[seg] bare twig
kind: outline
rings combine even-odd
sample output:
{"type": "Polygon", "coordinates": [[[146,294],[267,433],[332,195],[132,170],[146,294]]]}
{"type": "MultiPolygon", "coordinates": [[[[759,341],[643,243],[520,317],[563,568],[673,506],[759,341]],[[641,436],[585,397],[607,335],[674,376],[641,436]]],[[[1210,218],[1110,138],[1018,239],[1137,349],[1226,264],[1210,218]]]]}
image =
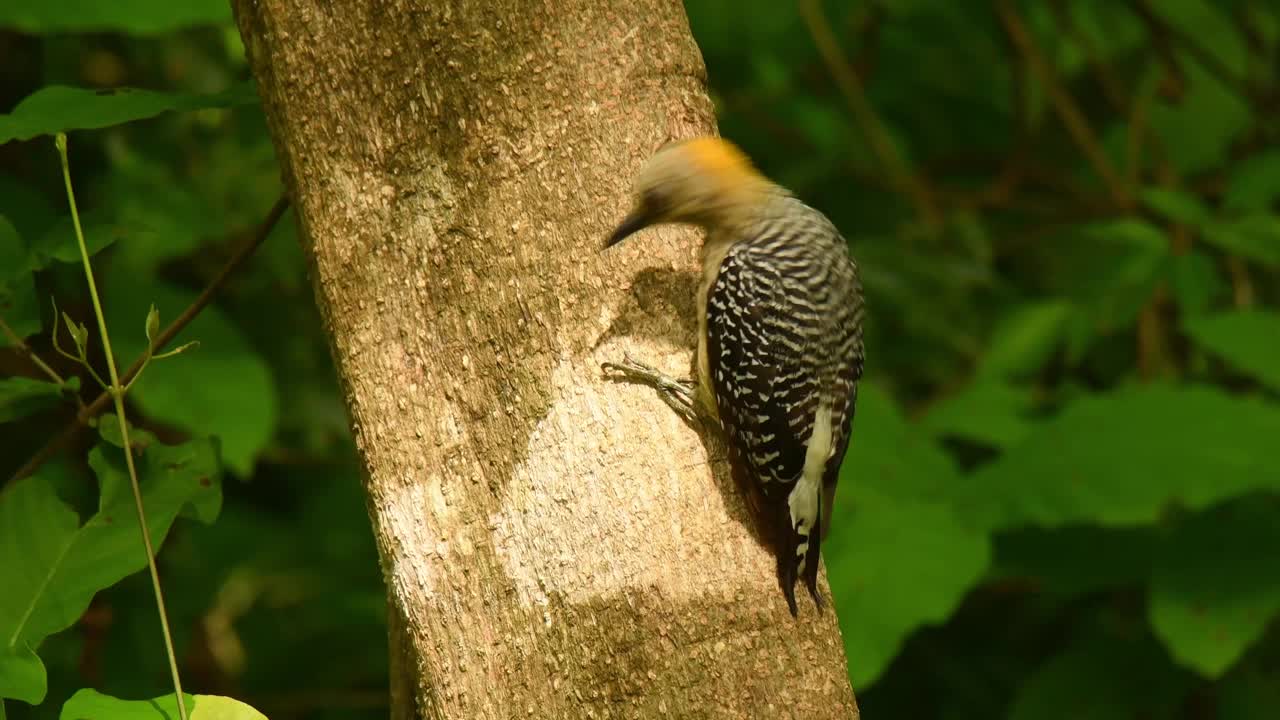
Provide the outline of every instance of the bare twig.
{"type": "Polygon", "coordinates": [[[1122,208],[1131,206],[1132,198],[1120,175],[1115,171],[1102,148],[1101,143],[1073,98],[1064,88],[1031,34],[1021,16],[1009,0],[1000,0],[995,4],[998,14],[1015,46],[1047,91],[1056,111],[1073,140],[1084,154],[1096,173],[1105,183],[1114,203],[1122,208]]]}
{"type": "Polygon", "coordinates": [[[55,383],[59,385],[65,385],[64,379],[37,355],[23,339],[17,335],[2,317],[0,317],[0,330],[18,350],[23,353],[48,377],[55,383]]]}
{"type": "Polygon", "coordinates": [[[1251,51],[1256,55],[1260,56],[1267,52],[1269,44],[1253,12],[1258,9],[1251,4],[1236,4],[1233,8],[1231,13],[1232,21],[1237,30],[1246,41],[1251,51]]]}
{"type": "Polygon", "coordinates": [[[941,225],[941,217],[926,183],[915,173],[901,154],[881,119],[867,98],[861,80],[842,52],[817,0],[801,0],[799,7],[816,45],[829,70],[847,101],[872,150],[881,164],[892,177],[900,190],[909,196],[917,212],[930,227],[941,225]]]}
{"type": "Polygon", "coordinates": [[[1031,118],[1028,112],[1030,81],[1024,64],[1012,63],[1013,80],[1010,85],[1010,105],[1013,110],[1016,133],[1011,148],[1003,158],[994,177],[977,190],[966,193],[961,192],[953,201],[959,208],[968,209],[1008,206],[1028,175],[1027,169],[1028,151],[1033,141],[1033,131],[1031,118]]]}
{"type": "Polygon", "coordinates": [[[1177,68],[1176,55],[1173,51],[1171,40],[1176,43],[1206,71],[1217,77],[1220,82],[1246,100],[1252,97],[1247,79],[1238,75],[1230,69],[1215,55],[1207,50],[1186,33],[1169,23],[1154,10],[1146,0],[1130,0],[1128,4],[1131,9],[1143,22],[1156,47],[1166,58],[1166,62],[1177,68]]]}
{"type": "Polygon", "coordinates": [[[1255,302],[1255,293],[1247,264],[1239,257],[1234,255],[1228,255],[1225,260],[1231,281],[1233,296],[1233,303],[1237,309],[1249,309],[1255,302]]]}
{"type": "Polygon", "coordinates": [[[1091,36],[1080,28],[1072,19],[1069,9],[1063,0],[1054,0],[1051,4],[1055,20],[1066,36],[1081,49],[1091,70],[1105,97],[1114,110],[1121,113],[1125,112],[1127,103],[1127,93],[1091,36]]]}
{"type": "MultiPolygon", "coordinates": [[[[1158,137],[1146,134],[1149,126],[1150,109],[1155,97],[1154,87],[1143,85],[1133,99],[1126,134],[1125,175],[1127,182],[1136,187],[1142,179],[1144,149],[1149,143],[1158,156],[1163,157],[1158,137]]],[[[1167,159],[1162,159],[1159,163],[1163,166],[1168,164],[1167,159]]]]}
{"type": "Polygon", "coordinates": [[[1186,78],[1182,65],[1163,20],[1142,0],[1130,0],[1128,4],[1132,12],[1139,17],[1145,27],[1153,49],[1164,66],[1166,75],[1163,91],[1167,96],[1180,97],[1186,86],[1186,78]]]}
{"type": "Polygon", "coordinates": [[[1151,297],[1139,313],[1136,330],[1137,367],[1139,376],[1143,381],[1149,381],[1165,375],[1170,370],[1169,355],[1169,330],[1165,321],[1164,310],[1168,302],[1168,295],[1164,285],[1156,288],[1151,297]]]}
{"type": "MultiPolygon", "coordinates": [[[[245,243],[238,248],[195,300],[156,337],[150,352],[162,349],[204,309],[228,280],[265,240],[288,206],[288,198],[282,195],[245,243]]],[[[29,476],[62,447],[70,441],[82,427],[108,407],[112,401],[110,392],[103,392],[78,412],[76,416],[60,433],[53,437],[10,477],[11,481],[29,476]]],[[[145,351],[122,375],[122,383],[128,386],[141,369],[147,356],[145,351]]]]}

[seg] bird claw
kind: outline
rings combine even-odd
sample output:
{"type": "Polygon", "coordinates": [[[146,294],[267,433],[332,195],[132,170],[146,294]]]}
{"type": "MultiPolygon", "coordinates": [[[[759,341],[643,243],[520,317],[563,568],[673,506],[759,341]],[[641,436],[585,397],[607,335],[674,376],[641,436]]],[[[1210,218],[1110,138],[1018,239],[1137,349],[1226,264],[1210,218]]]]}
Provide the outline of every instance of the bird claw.
{"type": "Polygon", "coordinates": [[[825,610],[826,602],[817,588],[816,582],[809,585],[809,591],[814,601],[817,610],[820,614],[825,610]]]}
{"type": "Polygon", "coordinates": [[[798,616],[798,608],[795,593],[795,586],[796,576],[794,563],[785,563],[781,580],[786,601],[790,612],[794,619],[798,616]]]}
{"type": "Polygon", "coordinates": [[[621,363],[611,362],[602,363],[602,370],[615,373],[630,381],[648,385],[656,389],[665,402],[683,418],[692,423],[699,423],[700,419],[696,409],[696,382],[688,379],[678,379],[667,376],[650,366],[636,360],[628,354],[624,354],[624,359],[621,363]]]}
{"type": "Polygon", "coordinates": [[[653,384],[664,377],[657,370],[650,366],[636,360],[629,354],[624,354],[623,362],[603,362],[600,368],[607,372],[615,372],[629,378],[646,382],[653,384]]]}

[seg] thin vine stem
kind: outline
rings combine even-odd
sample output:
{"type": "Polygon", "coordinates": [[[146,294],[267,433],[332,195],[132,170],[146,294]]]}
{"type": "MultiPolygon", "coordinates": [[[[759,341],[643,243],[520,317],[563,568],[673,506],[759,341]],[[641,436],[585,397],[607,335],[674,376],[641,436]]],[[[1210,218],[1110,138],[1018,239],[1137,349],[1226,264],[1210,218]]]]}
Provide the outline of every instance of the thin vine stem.
{"type": "Polygon", "coordinates": [[[124,447],[124,452],[144,547],[156,601],[179,714],[182,720],[188,720],[188,716],[162,590],[154,555],[154,550],[146,520],[145,511],[130,440],[124,404],[124,387],[121,383],[110,342],[105,317],[97,290],[75,200],[69,169],[66,134],[58,133],[55,141],[60,160],[75,233],[102,342],[110,379],[109,391],[114,402],[124,447]]]}

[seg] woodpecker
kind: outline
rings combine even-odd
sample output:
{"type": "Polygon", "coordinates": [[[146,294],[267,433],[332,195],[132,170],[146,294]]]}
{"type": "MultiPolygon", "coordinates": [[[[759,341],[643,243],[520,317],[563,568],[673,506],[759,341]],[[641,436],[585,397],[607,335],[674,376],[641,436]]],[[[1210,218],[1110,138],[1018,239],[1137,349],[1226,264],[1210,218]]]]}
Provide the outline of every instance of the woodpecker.
{"type": "Polygon", "coordinates": [[[791,614],[796,616],[795,582],[802,577],[819,611],[824,607],[817,586],[821,541],[828,531],[839,471],[849,441],[859,379],[863,369],[863,296],[857,268],[844,238],[826,217],[759,173],[743,152],[723,138],[701,137],[669,144],[648,160],[636,177],[634,207],[605,243],[608,248],[646,227],[666,223],[691,224],[706,232],[701,251],[702,275],[695,304],[698,318],[697,380],[675,380],[633,360],[606,364],[606,368],[657,387],[667,402],[687,417],[722,427],[733,473],[752,491],[751,503],[775,537],[780,582],[791,614]]]}

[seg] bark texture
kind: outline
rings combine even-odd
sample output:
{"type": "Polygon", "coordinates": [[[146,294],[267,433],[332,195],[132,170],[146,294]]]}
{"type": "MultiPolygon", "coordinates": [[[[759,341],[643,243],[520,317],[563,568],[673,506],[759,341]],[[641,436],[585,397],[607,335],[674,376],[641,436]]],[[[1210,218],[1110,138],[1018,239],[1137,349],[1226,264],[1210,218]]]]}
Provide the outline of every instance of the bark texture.
{"type": "Polygon", "coordinates": [[[236,14],[294,203],[360,453],[367,468],[367,496],[390,599],[393,715],[403,718],[751,717],[856,718],[835,616],[804,605],[798,622],[787,613],[769,553],[756,542],[738,492],[698,438],[651,390],[606,381],[599,365],[629,352],[674,374],[688,373],[694,339],[695,233],[671,230],[650,231],[607,253],[599,250],[606,233],[626,210],[630,180],[639,163],[667,140],[715,131],[703,66],[679,0],[236,0],[236,14]]]}

